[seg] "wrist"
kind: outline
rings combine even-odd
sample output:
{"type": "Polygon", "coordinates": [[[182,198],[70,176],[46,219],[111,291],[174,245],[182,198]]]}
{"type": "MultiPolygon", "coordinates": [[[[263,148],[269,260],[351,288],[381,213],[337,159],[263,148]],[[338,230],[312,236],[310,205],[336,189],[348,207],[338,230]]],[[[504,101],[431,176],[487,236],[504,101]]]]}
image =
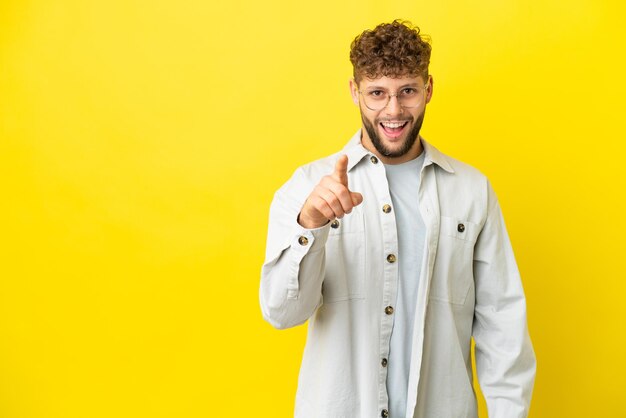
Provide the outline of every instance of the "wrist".
{"type": "Polygon", "coordinates": [[[297,221],[299,225],[307,229],[314,229],[319,228],[327,224],[329,221],[328,219],[314,220],[310,219],[302,214],[302,211],[299,215],[298,213],[297,221]]]}

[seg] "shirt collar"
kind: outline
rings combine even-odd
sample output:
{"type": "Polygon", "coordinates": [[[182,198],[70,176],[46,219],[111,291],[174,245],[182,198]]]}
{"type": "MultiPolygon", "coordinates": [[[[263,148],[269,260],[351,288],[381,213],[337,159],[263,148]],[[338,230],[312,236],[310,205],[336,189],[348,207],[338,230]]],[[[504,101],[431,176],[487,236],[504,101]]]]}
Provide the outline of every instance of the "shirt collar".
{"type": "MultiPolygon", "coordinates": [[[[353,136],[343,149],[342,153],[348,155],[348,165],[347,170],[349,171],[365,157],[371,153],[361,144],[361,130],[359,129],[353,136]]],[[[454,170],[450,164],[446,156],[433,146],[428,143],[420,136],[420,140],[425,153],[424,166],[434,163],[449,173],[454,173],[454,170]]]]}
{"type": "Polygon", "coordinates": [[[359,129],[352,137],[343,149],[341,153],[348,156],[348,165],[347,170],[349,171],[365,157],[369,154],[369,151],[362,146],[361,141],[361,130],[359,129]]]}
{"type": "Polygon", "coordinates": [[[424,166],[434,163],[436,164],[444,170],[450,173],[454,173],[455,172],[453,168],[450,163],[448,158],[436,148],[427,142],[420,136],[421,143],[425,152],[425,159],[424,166]]]}

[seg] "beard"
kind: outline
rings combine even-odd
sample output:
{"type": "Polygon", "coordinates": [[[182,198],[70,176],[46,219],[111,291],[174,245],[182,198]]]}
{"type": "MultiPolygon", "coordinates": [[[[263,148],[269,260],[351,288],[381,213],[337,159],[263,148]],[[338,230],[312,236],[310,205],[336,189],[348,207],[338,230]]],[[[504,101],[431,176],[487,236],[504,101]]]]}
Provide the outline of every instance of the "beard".
{"type": "MultiPolygon", "coordinates": [[[[425,113],[425,109],[417,118],[412,128],[408,133],[403,143],[399,149],[394,152],[384,145],[374,126],[370,121],[366,119],[362,111],[361,114],[362,122],[375,149],[382,155],[389,158],[395,158],[402,157],[410,151],[414,145],[419,135],[422,126],[425,113]]],[[[381,120],[375,119],[376,125],[380,124],[381,120]]],[[[410,124],[413,118],[407,120],[410,124]]]]}

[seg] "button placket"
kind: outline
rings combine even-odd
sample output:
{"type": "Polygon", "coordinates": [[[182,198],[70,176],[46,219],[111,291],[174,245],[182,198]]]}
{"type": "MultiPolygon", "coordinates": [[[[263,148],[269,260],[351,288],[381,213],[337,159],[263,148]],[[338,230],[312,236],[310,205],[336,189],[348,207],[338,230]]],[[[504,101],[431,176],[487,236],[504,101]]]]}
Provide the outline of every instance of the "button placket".
{"type": "Polygon", "coordinates": [[[388,359],[389,347],[394,318],[394,308],[390,305],[396,300],[398,271],[397,254],[398,250],[396,216],[385,216],[393,212],[392,203],[384,165],[378,163],[378,158],[370,156],[371,165],[370,169],[375,179],[375,186],[379,218],[382,231],[382,238],[383,274],[381,286],[382,300],[380,323],[379,348],[379,395],[379,410],[382,417],[389,417],[388,404],[388,396],[386,388],[386,382],[388,370],[388,359]]]}

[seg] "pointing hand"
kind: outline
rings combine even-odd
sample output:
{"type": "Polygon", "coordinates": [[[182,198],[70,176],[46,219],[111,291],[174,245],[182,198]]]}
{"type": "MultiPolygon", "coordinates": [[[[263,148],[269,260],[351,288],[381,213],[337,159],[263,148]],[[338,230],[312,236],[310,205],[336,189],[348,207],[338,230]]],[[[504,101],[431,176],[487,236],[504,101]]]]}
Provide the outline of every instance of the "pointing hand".
{"type": "Polygon", "coordinates": [[[348,187],[348,177],[347,173],[348,159],[346,155],[341,155],[337,161],[333,173],[322,178],[320,182],[313,190],[305,202],[297,221],[305,228],[311,229],[320,227],[324,225],[330,220],[337,218],[341,218],[352,211],[352,208],[362,203],[363,199],[362,194],[355,192],[351,192],[348,187]]]}

